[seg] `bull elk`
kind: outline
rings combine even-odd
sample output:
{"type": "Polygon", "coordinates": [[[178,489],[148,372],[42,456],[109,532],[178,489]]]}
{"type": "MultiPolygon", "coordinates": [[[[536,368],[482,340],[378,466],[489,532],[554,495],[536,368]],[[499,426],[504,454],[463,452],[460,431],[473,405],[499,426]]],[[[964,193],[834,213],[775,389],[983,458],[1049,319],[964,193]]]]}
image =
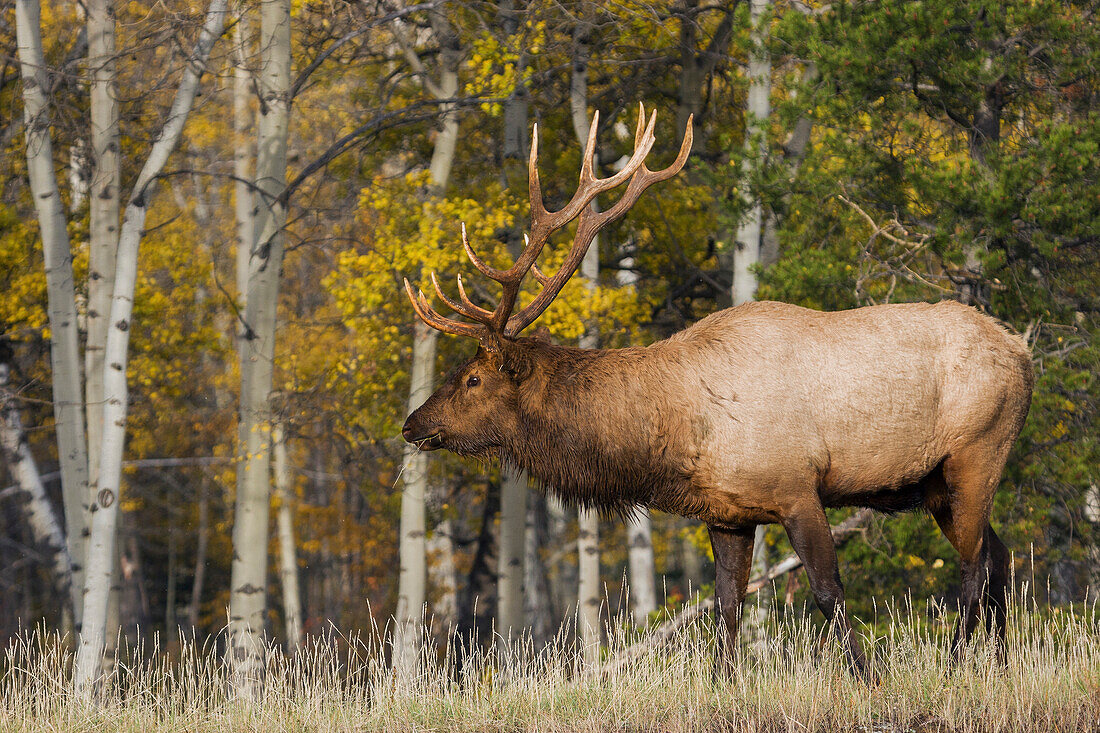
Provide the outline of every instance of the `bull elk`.
{"type": "Polygon", "coordinates": [[[509,270],[498,270],[481,261],[462,233],[462,245],[476,269],[502,286],[500,302],[490,311],[472,302],[459,278],[457,300],[445,295],[433,273],[431,278],[440,299],[464,320],[443,317],[405,281],[405,288],[419,318],[442,332],[476,338],[480,347],[404,424],[402,437],[424,450],[447,449],[464,456],[497,457],[523,468],[566,501],[617,513],[644,506],[702,520],[708,527],[716,563],[716,596],[730,649],[736,640],[757,524],[781,523],[805,567],[814,599],[838,633],[854,671],[866,675],[865,656],[849,622],[826,507],[866,507],[890,513],[921,508],[929,512],[961,557],[960,619],[955,634],[956,653],[970,636],[983,609],[997,637],[1004,638],[1009,553],[989,523],[993,497],[1008,455],[1029,410],[1034,375],[1026,345],[987,316],[957,302],[879,305],[838,312],[820,312],[777,302],[753,302],[717,312],[669,338],[646,347],[586,350],[550,344],[520,334],[547,308],[577,268],[598,230],[625,213],[651,184],[673,177],[684,166],[693,139],[689,122],[677,159],[667,168],[653,173],[644,162],[654,143],[655,114],[646,125],[642,109],[631,159],[619,173],[599,179],[592,168],[598,114],[587,141],[577,193],[559,212],[545,210],[537,167],[537,126],[529,159],[531,227],[528,243],[509,270]],[[573,244],[559,271],[548,277],[535,264],[551,234],[579,217],[573,244]],[[529,271],[543,288],[531,302],[516,311],[521,281],[529,271]],[[596,196],[626,183],[622,198],[602,213],[589,206],[596,196]]]}

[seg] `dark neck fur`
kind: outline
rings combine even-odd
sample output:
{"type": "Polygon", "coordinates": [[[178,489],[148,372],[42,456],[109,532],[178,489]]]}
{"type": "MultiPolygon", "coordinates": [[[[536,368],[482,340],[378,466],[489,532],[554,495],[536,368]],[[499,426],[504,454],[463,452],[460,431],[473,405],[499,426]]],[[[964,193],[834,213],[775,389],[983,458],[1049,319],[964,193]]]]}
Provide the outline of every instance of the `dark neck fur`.
{"type": "Polygon", "coordinates": [[[681,469],[667,465],[660,448],[652,399],[646,399],[645,386],[623,375],[644,356],[645,349],[615,350],[582,350],[541,344],[534,352],[535,364],[532,378],[528,380],[519,410],[520,430],[502,449],[503,457],[524,469],[567,502],[615,513],[625,513],[640,505],[660,507],[668,503],[662,499],[681,492],[688,478],[681,469]]]}

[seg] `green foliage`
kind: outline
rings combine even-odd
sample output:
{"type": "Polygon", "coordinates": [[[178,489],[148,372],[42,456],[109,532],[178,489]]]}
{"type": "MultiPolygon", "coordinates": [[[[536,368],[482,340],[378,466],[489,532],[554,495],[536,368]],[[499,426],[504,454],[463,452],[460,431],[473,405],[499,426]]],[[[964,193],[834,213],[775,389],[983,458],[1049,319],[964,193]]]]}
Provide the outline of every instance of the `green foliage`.
{"type": "MultiPolygon", "coordinates": [[[[1070,538],[1092,537],[1092,523],[1083,515],[1087,494],[1099,478],[1095,420],[1100,397],[1096,382],[1097,243],[1100,239],[1100,169],[1098,117],[1085,101],[1096,93],[1100,35],[1083,7],[1073,3],[1009,2],[993,7],[983,3],[908,2],[904,3],[840,3],[817,19],[786,13],[777,29],[775,47],[813,61],[821,77],[780,108],[787,118],[808,99],[816,123],[812,149],[787,190],[772,190],[772,208],[781,220],[782,259],[762,274],[761,296],[830,309],[880,301],[951,298],[964,283],[976,281],[983,308],[1030,336],[1038,377],[1031,415],[1010,461],[993,521],[1021,557],[1033,547],[1040,574],[1055,572],[1082,584],[1088,575],[1082,548],[1070,538]],[[880,227],[895,219],[914,235],[902,247],[879,234],[838,197],[842,194],[865,209],[880,227]],[[967,270],[967,252],[975,256],[980,271],[967,270]]],[[[948,568],[956,562],[926,517],[904,517],[885,523],[880,540],[863,549],[847,548],[851,584],[895,595],[909,586],[944,593],[943,572],[930,573],[928,558],[942,558],[948,568]]]]}

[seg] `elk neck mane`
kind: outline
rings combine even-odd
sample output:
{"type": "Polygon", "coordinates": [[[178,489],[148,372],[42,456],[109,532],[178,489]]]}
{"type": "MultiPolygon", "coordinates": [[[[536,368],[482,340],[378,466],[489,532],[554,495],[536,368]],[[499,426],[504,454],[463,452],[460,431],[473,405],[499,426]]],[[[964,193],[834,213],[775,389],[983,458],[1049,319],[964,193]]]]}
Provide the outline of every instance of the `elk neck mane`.
{"type": "Polygon", "coordinates": [[[523,357],[530,360],[530,374],[519,389],[518,408],[519,430],[501,446],[501,458],[524,469],[563,501],[614,514],[625,514],[640,506],[673,506],[684,497],[689,479],[688,467],[677,465],[669,458],[680,454],[670,443],[683,437],[661,420],[661,398],[656,394],[667,366],[655,346],[618,349],[581,349],[552,345],[530,339],[520,339],[523,357]]]}

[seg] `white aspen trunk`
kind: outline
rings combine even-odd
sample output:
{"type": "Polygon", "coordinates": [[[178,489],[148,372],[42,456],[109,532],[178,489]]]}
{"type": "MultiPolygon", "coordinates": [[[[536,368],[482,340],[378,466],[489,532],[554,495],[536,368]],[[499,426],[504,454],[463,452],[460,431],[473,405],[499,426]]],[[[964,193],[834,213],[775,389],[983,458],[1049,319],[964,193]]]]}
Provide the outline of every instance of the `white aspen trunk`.
{"type": "Polygon", "coordinates": [[[646,508],[640,508],[631,514],[627,525],[630,605],[634,623],[639,626],[646,625],[649,616],[657,607],[654,552],[652,542],[652,526],[650,514],[646,508]]]}
{"type": "Polygon", "coordinates": [[[197,637],[197,633],[205,575],[208,544],[209,506],[208,491],[205,478],[200,486],[200,490],[198,509],[198,525],[196,529],[196,550],[191,597],[188,609],[188,638],[193,639],[197,637]]]}
{"type": "Polygon", "coordinates": [[[600,576],[599,528],[597,511],[580,508],[578,514],[578,599],[580,634],[585,664],[592,664],[598,661],[601,641],[601,605],[600,576]]]}
{"type": "Polygon", "coordinates": [[[203,27],[183,73],[167,118],[136,181],[125,210],[116,257],[115,285],[104,358],[104,403],[98,492],[92,505],[84,593],[84,622],[74,668],[74,687],[78,697],[88,698],[92,693],[100,657],[105,645],[108,597],[113,575],[128,396],[126,377],[129,332],[137,270],[138,252],[149,202],[155,189],[155,181],[178,142],[195,97],[200,79],[210,52],[224,25],[225,0],[213,0],[207,8],[203,27]]]}
{"type": "Polygon", "coordinates": [[[77,138],[69,148],[69,186],[70,194],[69,209],[70,213],[79,211],[87,198],[89,183],[87,175],[88,162],[87,157],[87,147],[83,138],[77,138]]]}
{"type": "Polygon", "coordinates": [[[498,606],[496,631],[506,640],[518,638],[524,626],[524,583],[525,535],[527,515],[527,473],[512,466],[504,466],[501,473],[501,501],[499,529],[500,533],[498,559],[497,599],[498,606]]]}
{"type": "MultiPolygon", "coordinates": [[[[453,105],[441,105],[442,116],[441,127],[435,143],[429,169],[432,185],[440,195],[446,190],[453,164],[459,133],[459,122],[453,105]]],[[[458,75],[456,67],[442,70],[439,86],[440,98],[452,98],[458,93],[458,75]]]]}
{"type": "MultiPolygon", "coordinates": [[[[650,511],[645,507],[639,507],[628,517],[627,524],[630,605],[634,624],[641,626],[646,624],[649,616],[657,607],[657,597],[655,561],[652,539],[652,525],[650,511]]],[[[623,268],[616,274],[619,286],[633,288],[637,280],[636,272],[623,268]]],[[[624,267],[633,262],[632,258],[623,258],[622,262],[624,267]]]]}
{"type": "MultiPolygon", "coordinates": [[[[433,624],[449,633],[457,619],[457,588],[453,541],[453,529],[451,519],[443,518],[426,538],[425,551],[434,561],[427,565],[429,585],[435,590],[436,600],[431,613],[433,624]]],[[[445,106],[441,129],[435,143],[429,169],[433,189],[436,196],[443,197],[452,168],[459,132],[458,120],[450,106],[445,106]]],[[[453,97],[458,91],[458,77],[456,69],[444,68],[441,74],[440,93],[443,98],[453,97]]],[[[426,501],[430,498],[436,505],[442,506],[444,502],[440,487],[429,485],[426,460],[425,468],[417,477],[424,482],[423,494],[426,501]]],[[[432,364],[435,356],[433,343],[432,364]]]]}
{"type": "MultiPolygon", "coordinates": [[[[578,597],[579,621],[584,660],[586,664],[598,663],[601,639],[601,614],[602,600],[600,576],[599,519],[597,511],[580,508],[578,512],[578,597]]],[[[598,278],[598,239],[594,239],[581,264],[581,274],[590,290],[595,288],[598,278]]],[[[590,324],[587,331],[579,341],[579,347],[590,349],[598,348],[599,335],[595,324],[590,324]]],[[[582,130],[578,130],[578,139],[587,139],[587,128],[581,137],[582,130]]]]}
{"type": "MultiPolygon", "coordinates": [[[[400,558],[399,589],[394,628],[392,658],[393,670],[398,679],[408,679],[416,672],[421,647],[428,574],[427,555],[430,549],[435,560],[430,571],[439,598],[432,616],[449,631],[455,621],[457,609],[452,533],[449,520],[443,520],[430,539],[426,537],[426,505],[430,496],[441,501],[438,488],[428,487],[428,456],[407,443],[404,448],[404,477],[399,552],[400,558]]],[[[439,79],[434,81],[406,38],[397,36],[406,58],[428,92],[436,99],[449,99],[457,95],[459,58],[449,21],[440,9],[428,13],[433,32],[440,42],[439,79]]],[[[410,413],[422,404],[432,392],[438,332],[416,319],[414,323],[410,393],[408,404],[410,413]]],[[[459,124],[452,105],[442,105],[441,127],[434,145],[429,170],[433,195],[443,197],[450,176],[458,140],[459,124]]]]}
{"type": "Polygon", "coordinates": [[[528,496],[524,538],[524,572],[523,613],[537,649],[553,636],[552,619],[552,601],[545,569],[540,554],[540,522],[543,518],[539,508],[540,495],[529,492],[528,496]]]}
{"type": "Polygon", "coordinates": [[[21,506],[35,543],[48,559],[57,600],[68,600],[72,583],[72,567],[65,541],[65,535],[47,496],[46,491],[23,428],[17,400],[9,388],[10,366],[0,362],[0,446],[16,484],[25,496],[21,506]]]}
{"type": "MultiPolygon", "coordinates": [[[[433,530],[426,538],[425,552],[427,557],[431,560],[428,564],[428,586],[434,590],[435,600],[431,610],[431,624],[436,630],[449,636],[457,621],[457,573],[454,560],[453,523],[451,519],[445,518],[439,521],[433,530]]],[[[432,495],[433,502],[439,506],[443,506],[439,486],[429,486],[428,490],[432,495]]]]}
{"type": "MultiPolygon", "coordinates": [[[[429,11],[429,19],[433,33],[441,44],[438,64],[439,78],[433,83],[424,76],[425,84],[433,95],[439,100],[452,99],[457,95],[459,88],[458,70],[461,61],[457,39],[448,18],[441,8],[429,11]]],[[[459,132],[459,123],[454,105],[441,105],[441,128],[434,147],[429,169],[432,183],[438,195],[442,195],[446,189],[452,169],[459,132]]]]}
{"type": "MultiPolygon", "coordinates": [[[[47,285],[53,403],[66,525],[68,529],[68,551],[78,573],[85,566],[81,549],[88,476],[88,459],[85,438],[79,340],[70,241],[54,169],[49,110],[45,92],[49,84],[42,46],[39,3],[35,0],[16,0],[16,30],[23,88],[24,122],[29,180],[42,238],[47,285]]],[[[70,594],[75,627],[80,628],[83,611],[81,587],[73,583],[70,594]]]]}
{"type": "MultiPolygon", "coordinates": [[[[88,65],[91,78],[90,93],[91,137],[93,164],[89,205],[90,229],[90,258],[88,283],[87,339],[85,353],[86,392],[88,425],[97,428],[102,424],[103,358],[115,277],[115,259],[118,247],[120,158],[119,153],[119,116],[115,83],[115,17],[113,4],[107,0],[87,0],[88,65]]],[[[89,432],[89,477],[94,491],[99,462],[100,432],[95,428],[89,432]]]]}
{"type": "MultiPolygon", "coordinates": [[[[1089,571],[1087,575],[1089,586],[1086,592],[1086,600],[1095,603],[1100,596],[1100,544],[1094,542],[1089,544],[1087,554],[1090,560],[1089,571]]],[[[1100,485],[1092,484],[1086,489],[1084,512],[1085,518],[1092,524],[1094,532],[1100,529],[1100,485]]]]}
{"type": "MultiPolygon", "coordinates": [[[[104,356],[109,323],[108,319],[114,287],[120,211],[120,159],[119,116],[116,87],[116,21],[113,3],[103,0],[88,0],[87,5],[88,65],[90,77],[90,100],[92,167],[89,206],[89,235],[90,255],[88,281],[87,331],[85,349],[85,407],[88,429],[88,490],[83,500],[83,506],[92,506],[98,491],[98,473],[102,445],[104,356]]],[[[82,563],[86,552],[87,538],[85,532],[87,515],[82,512],[77,551],[82,563]]],[[[108,645],[118,633],[110,623],[107,630],[108,645]]],[[[112,585],[112,593],[118,593],[118,583],[112,585]]],[[[82,584],[84,575],[81,571],[77,576],[82,584]]]]}
{"type": "MultiPolygon", "coordinates": [[[[496,631],[505,639],[519,639],[523,629],[540,614],[545,614],[545,600],[538,600],[534,606],[525,603],[525,596],[541,596],[537,577],[538,559],[537,528],[530,526],[534,518],[533,512],[528,509],[528,475],[514,466],[501,466],[501,504],[500,508],[496,631]],[[529,608],[533,611],[528,621],[527,613],[529,608]]],[[[517,63],[516,75],[519,80],[504,105],[502,150],[504,162],[504,183],[518,193],[527,172],[521,168],[528,149],[527,139],[528,95],[522,79],[525,74],[526,54],[521,51],[517,63]]],[[[520,16],[515,3],[509,0],[500,4],[500,18],[504,34],[514,39],[519,29],[520,16]]],[[[512,256],[518,256],[519,246],[513,246],[512,256]]]]}
{"type": "MultiPolygon", "coordinates": [[[[396,39],[409,63],[427,92],[437,100],[446,100],[454,98],[458,91],[459,84],[458,71],[461,60],[457,40],[448,19],[442,10],[436,9],[429,12],[429,20],[433,34],[441,44],[438,56],[438,79],[433,79],[422,61],[416,53],[411,40],[399,31],[396,35],[396,39]]],[[[453,104],[441,104],[440,109],[441,117],[440,128],[434,147],[429,169],[432,185],[438,196],[446,190],[453,164],[459,129],[457,115],[453,104]]]]}
{"type": "MultiPolygon", "coordinates": [[[[598,661],[601,636],[600,612],[601,608],[599,539],[598,513],[581,508],[578,512],[578,622],[585,664],[593,664],[598,661]]],[[[580,22],[574,34],[574,54],[570,90],[571,119],[578,142],[583,146],[590,132],[590,120],[587,108],[587,78],[588,48],[587,37],[590,27],[586,22],[580,22]]],[[[581,275],[590,291],[596,290],[599,274],[599,238],[595,236],[580,266],[581,275]]],[[[579,339],[579,347],[589,349],[599,348],[599,335],[596,324],[587,324],[586,333],[579,339]]],[[[595,211],[597,202],[593,201],[591,205],[595,211]]],[[[599,161],[593,160],[594,168],[599,161]]]]}
{"type": "Polygon", "coordinates": [[[250,182],[251,156],[251,135],[253,123],[253,115],[249,101],[251,95],[250,74],[247,64],[249,45],[248,18],[243,8],[238,8],[234,31],[233,93],[234,167],[234,196],[236,219],[237,257],[237,295],[240,309],[245,307],[248,287],[250,256],[255,240],[256,199],[250,182]]]}
{"type": "Polygon", "coordinates": [[[234,692],[243,699],[256,700],[261,696],[266,648],[265,627],[268,530],[271,489],[271,452],[272,422],[270,398],[273,385],[278,296],[285,241],[286,202],[280,198],[285,191],[290,102],[291,9],[289,0],[271,0],[261,5],[259,90],[262,97],[256,160],[256,192],[258,210],[255,228],[256,240],[251,248],[245,312],[245,333],[242,341],[237,490],[234,517],[228,652],[234,692]]]}
{"type": "MultiPolygon", "coordinates": [[[[402,505],[399,541],[399,584],[393,641],[392,659],[394,672],[399,680],[411,679],[418,668],[427,580],[425,530],[425,515],[427,480],[427,454],[420,451],[412,443],[404,446],[402,505]]],[[[410,414],[431,395],[438,337],[438,331],[417,320],[414,324],[411,381],[408,409],[410,414]]]]}
{"type": "MultiPolygon", "coordinates": [[[[770,0],[751,0],[752,44],[748,69],[750,85],[746,107],[745,164],[743,171],[746,184],[754,169],[753,157],[762,164],[767,149],[766,134],[770,110],[770,84],[771,66],[765,43],[767,35],[766,23],[770,0]]],[[[754,195],[748,202],[750,207],[739,224],[734,248],[733,303],[738,305],[755,299],[757,279],[752,269],[760,260],[760,253],[763,218],[762,202],[754,195]]]]}
{"type": "Polygon", "coordinates": [[[299,587],[299,576],[293,525],[293,510],[294,492],[287,455],[285,434],[281,424],[276,424],[274,431],[274,451],[276,496],[278,503],[277,524],[280,559],[279,573],[282,589],[286,643],[287,652],[292,654],[301,645],[301,607],[299,587]]]}
{"type": "MultiPolygon", "coordinates": [[[[703,573],[702,566],[702,559],[699,549],[687,533],[680,536],[681,563],[684,580],[688,587],[689,595],[698,592],[701,586],[703,573]]],[[[681,530],[694,526],[691,522],[683,519],[680,523],[681,530]]]]}
{"type": "MultiPolygon", "coordinates": [[[[746,106],[745,163],[743,170],[746,184],[755,167],[753,158],[762,166],[767,150],[766,132],[770,113],[770,89],[771,63],[766,47],[767,30],[766,23],[771,0],[751,0],[750,5],[752,50],[750,54],[748,71],[750,84],[746,106]]],[[[752,268],[760,261],[763,227],[763,207],[759,197],[754,196],[748,201],[749,208],[738,227],[734,251],[733,304],[737,305],[754,300],[757,287],[757,277],[752,268]]],[[[767,619],[770,599],[767,593],[760,592],[744,615],[745,639],[758,646],[764,643],[763,629],[767,619]]],[[[767,554],[764,540],[766,528],[761,524],[756,531],[751,575],[758,577],[767,572],[767,554]]]]}
{"type": "MultiPolygon", "coordinates": [[[[82,137],[77,137],[69,148],[69,189],[70,193],[69,208],[70,213],[79,212],[87,198],[89,187],[89,155],[87,141],[82,137]]],[[[87,21],[87,4],[78,4],[75,8],[77,22],[87,21]]],[[[86,32],[93,29],[85,28],[86,32]]]]}

